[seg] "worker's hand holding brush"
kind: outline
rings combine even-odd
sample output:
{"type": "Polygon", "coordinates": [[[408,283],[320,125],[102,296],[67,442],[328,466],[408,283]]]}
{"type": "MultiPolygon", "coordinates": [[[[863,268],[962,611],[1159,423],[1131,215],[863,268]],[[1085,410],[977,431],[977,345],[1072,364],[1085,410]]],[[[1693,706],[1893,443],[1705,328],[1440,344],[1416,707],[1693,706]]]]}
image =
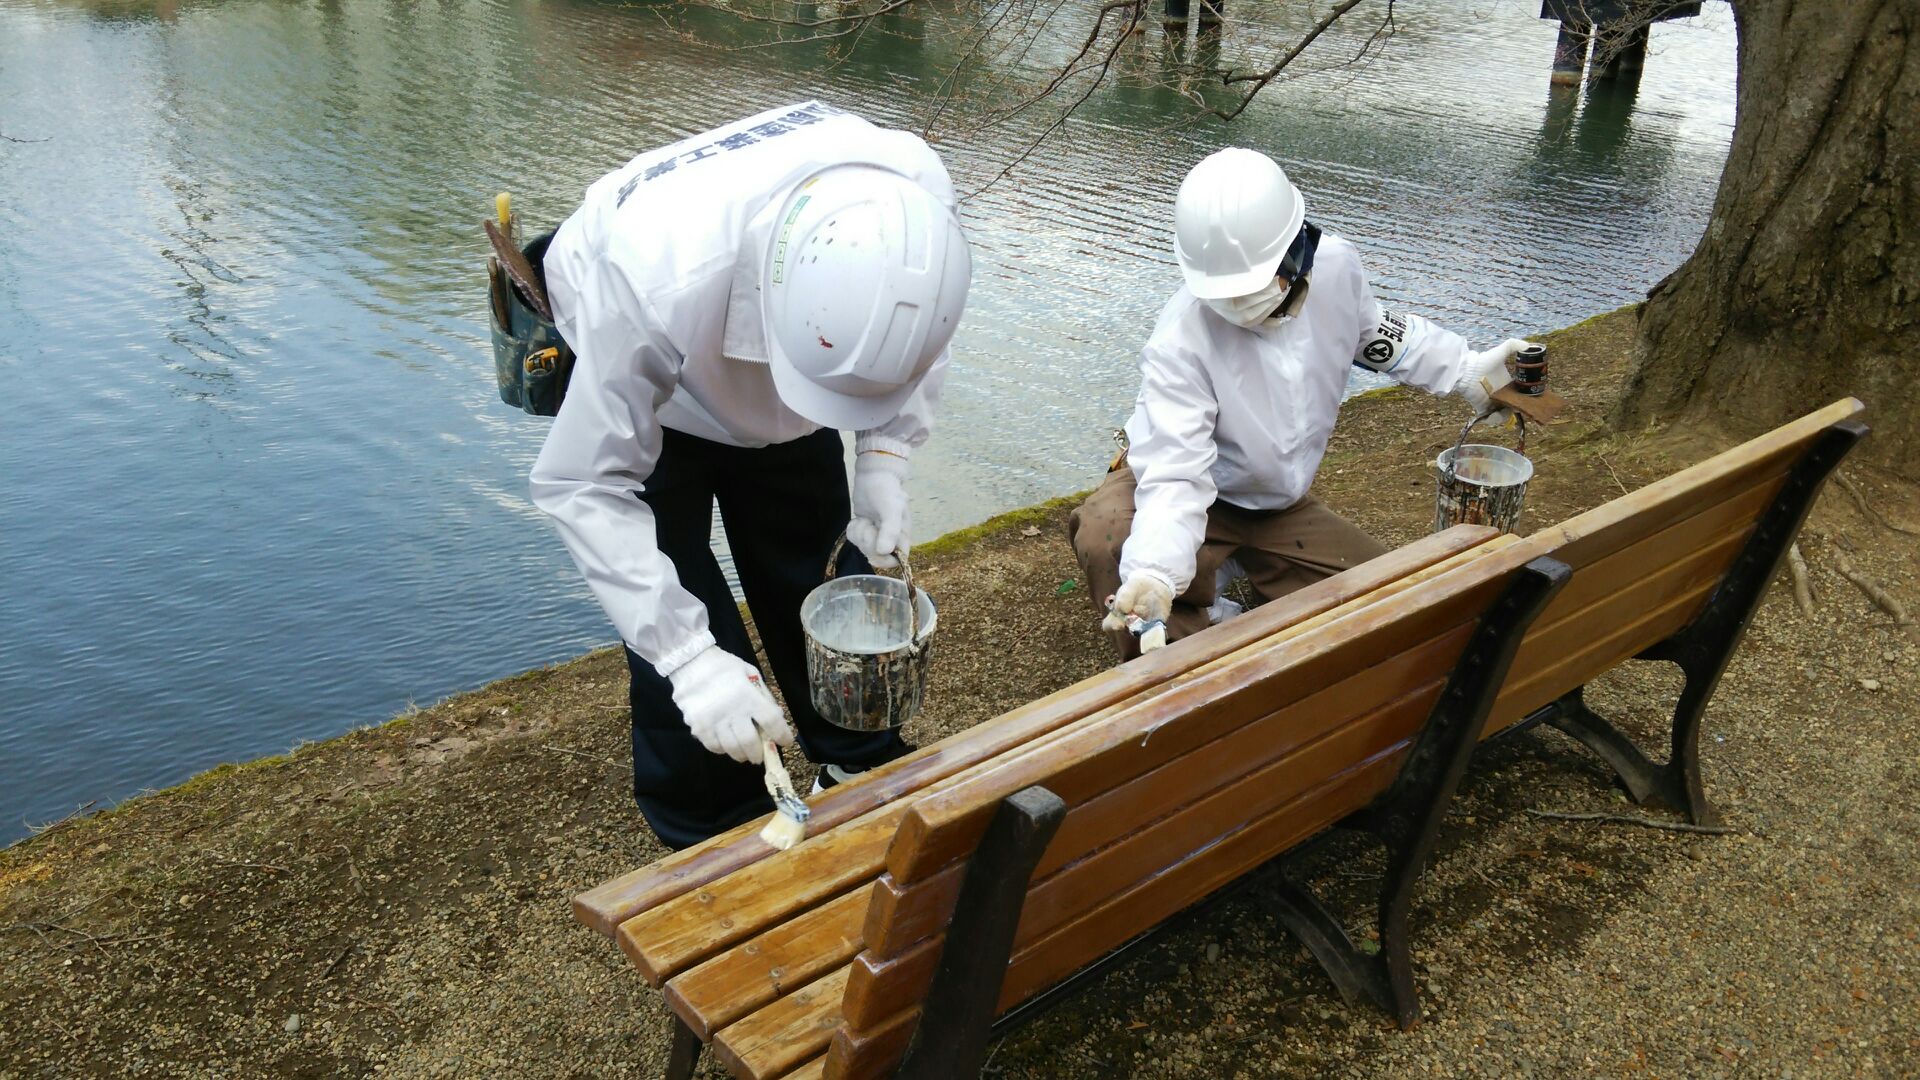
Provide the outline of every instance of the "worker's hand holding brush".
{"type": "Polygon", "coordinates": [[[1152,651],[1166,644],[1165,620],[1170,616],[1174,592],[1169,584],[1155,575],[1146,573],[1135,573],[1126,580],[1108,603],[1108,613],[1102,623],[1103,630],[1129,630],[1139,639],[1142,652],[1152,651]]]}

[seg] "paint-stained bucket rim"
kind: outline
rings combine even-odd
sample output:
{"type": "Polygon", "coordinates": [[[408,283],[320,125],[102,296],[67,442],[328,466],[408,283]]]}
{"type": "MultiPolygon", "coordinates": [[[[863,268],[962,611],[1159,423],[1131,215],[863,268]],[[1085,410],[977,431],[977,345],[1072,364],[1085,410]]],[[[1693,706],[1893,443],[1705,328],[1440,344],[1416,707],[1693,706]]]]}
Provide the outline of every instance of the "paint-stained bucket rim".
{"type": "Polygon", "coordinates": [[[929,594],[916,585],[912,589],[920,615],[919,632],[912,643],[902,642],[882,648],[849,648],[830,643],[815,632],[814,617],[829,600],[844,594],[881,595],[894,599],[908,586],[900,580],[876,574],[857,574],[830,579],[810,591],[800,606],[800,621],[802,630],[807,639],[832,652],[858,656],[883,656],[906,650],[914,645],[924,645],[937,627],[937,608],[929,594]]]}
{"type": "Polygon", "coordinates": [[[1522,487],[1530,481],[1535,468],[1530,458],[1511,449],[1489,444],[1462,444],[1441,451],[1434,463],[1443,483],[1455,483],[1488,489],[1498,489],[1522,487]],[[1452,463],[1475,460],[1504,466],[1516,470],[1516,478],[1478,479],[1463,472],[1452,463]]]}

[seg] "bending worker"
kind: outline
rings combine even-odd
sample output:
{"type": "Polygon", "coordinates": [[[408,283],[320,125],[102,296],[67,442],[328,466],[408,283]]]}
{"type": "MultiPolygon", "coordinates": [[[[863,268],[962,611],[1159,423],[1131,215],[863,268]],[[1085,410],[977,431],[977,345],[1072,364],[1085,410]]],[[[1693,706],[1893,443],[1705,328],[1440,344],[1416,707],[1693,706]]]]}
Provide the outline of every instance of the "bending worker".
{"type": "Polygon", "coordinates": [[[624,640],[629,667],[635,800],[654,831],[672,848],[687,846],[771,810],[761,776],[762,736],[790,746],[795,734],[764,683],[729,587],[709,545],[716,500],[741,587],[808,758],[821,763],[824,785],[906,752],[896,732],[857,733],[830,726],[810,708],[798,606],[824,575],[830,549],[843,530],[864,558],[845,552],[841,572],[864,572],[908,548],[908,456],[927,439],[947,357],[970,284],[970,250],[956,220],[951,180],[926,142],[815,102],[765,112],[642,155],[596,182],[547,248],[544,264],[557,327],[576,355],[567,394],[532,473],[532,499],[552,517],[582,573],[624,640]],[[850,502],[840,431],[857,432],[850,502]]]}
{"type": "Polygon", "coordinates": [[[1385,547],[1309,494],[1337,417],[1351,364],[1436,393],[1458,393],[1478,412],[1510,378],[1505,361],[1527,343],[1514,338],[1487,352],[1471,352],[1463,339],[1419,316],[1383,310],[1373,296],[1355,246],[1305,220],[1303,197],[1273,160],[1250,149],[1226,149],[1204,159],[1185,178],[1175,202],[1175,247],[1186,284],[1167,302],[1141,355],[1142,382],[1127,430],[1126,465],[1115,469],[1069,520],[1069,534],[1095,600],[1124,659],[1138,652],[1126,618],[1141,626],[1164,620],[1169,641],[1207,627],[1221,566],[1231,557],[1244,570],[1261,603],[1384,553],[1385,547]]]}

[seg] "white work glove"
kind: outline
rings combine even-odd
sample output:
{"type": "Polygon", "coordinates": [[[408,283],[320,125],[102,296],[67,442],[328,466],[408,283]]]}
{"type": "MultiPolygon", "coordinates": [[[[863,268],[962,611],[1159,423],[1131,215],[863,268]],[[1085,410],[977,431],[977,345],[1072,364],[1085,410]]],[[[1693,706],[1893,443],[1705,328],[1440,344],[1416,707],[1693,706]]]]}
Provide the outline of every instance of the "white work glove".
{"type": "Polygon", "coordinates": [[[852,491],[852,518],[846,530],[847,539],[861,551],[876,569],[896,567],[895,550],[905,552],[908,547],[909,510],[905,484],[910,464],[905,458],[886,452],[869,451],[857,454],[852,491]]]}
{"type": "Polygon", "coordinates": [[[763,762],[762,736],[781,746],[791,746],[794,733],[755,667],[714,644],[669,674],[673,699],[682,712],[688,728],[707,750],[744,763],[757,764],[763,762]]]}
{"type": "Polygon", "coordinates": [[[1145,622],[1164,621],[1170,616],[1174,595],[1170,584],[1156,574],[1135,571],[1121,586],[1115,595],[1102,625],[1105,630],[1127,630],[1127,616],[1131,615],[1145,622]]]}
{"type": "MultiPolygon", "coordinates": [[[[1511,337],[1500,345],[1486,351],[1469,353],[1461,376],[1454,391],[1468,401],[1476,416],[1486,413],[1492,404],[1492,395],[1514,381],[1507,363],[1531,342],[1511,337]]],[[[1503,409],[1493,416],[1496,422],[1511,420],[1511,411],[1503,409]]]]}

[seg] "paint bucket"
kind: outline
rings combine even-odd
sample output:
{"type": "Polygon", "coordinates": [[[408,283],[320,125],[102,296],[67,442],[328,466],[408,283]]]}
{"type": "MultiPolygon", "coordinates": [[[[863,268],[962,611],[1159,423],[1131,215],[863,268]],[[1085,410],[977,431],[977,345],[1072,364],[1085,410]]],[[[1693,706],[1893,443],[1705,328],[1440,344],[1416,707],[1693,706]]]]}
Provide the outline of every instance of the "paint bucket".
{"type": "Polygon", "coordinates": [[[1518,450],[1491,445],[1465,443],[1469,431],[1485,417],[1477,417],[1468,423],[1454,446],[1436,458],[1437,486],[1435,533],[1458,524],[1485,524],[1512,533],[1522,512],[1527,485],[1533,473],[1533,464],[1525,455],[1525,420],[1515,415],[1519,428],[1518,450]]]}
{"type": "Polygon", "coordinates": [[[911,570],[904,552],[895,553],[904,572],[901,581],[876,574],[834,576],[845,541],[844,534],[833,548],[828,561],[827,580],[809,593],[800,608],[811,700],[816,711],[831,724],[853,731],[886,731],[900,726],[917,713],[923,700],[937,612],[929,595],[912,584],[911,570]]]}

